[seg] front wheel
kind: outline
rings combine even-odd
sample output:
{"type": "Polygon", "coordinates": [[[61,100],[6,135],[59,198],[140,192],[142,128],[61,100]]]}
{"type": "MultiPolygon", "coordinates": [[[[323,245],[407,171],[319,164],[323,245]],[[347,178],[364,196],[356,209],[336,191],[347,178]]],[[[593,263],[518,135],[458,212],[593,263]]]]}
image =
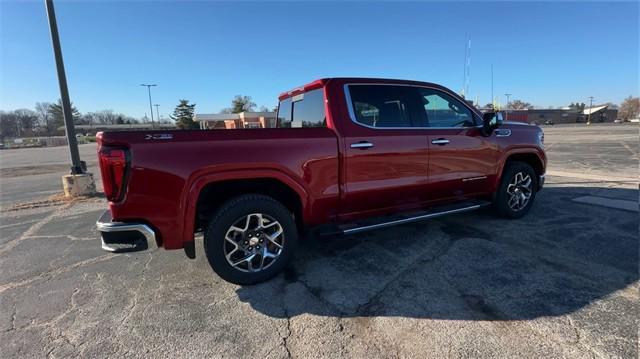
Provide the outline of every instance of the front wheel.
{"type": "Polygon", "coordinates": [[[268,280],[282,271],[291,259],[297,245],[297,229],[292,213],[283,205],[269,196],[257,195],[243,195],[232,199],[223,204],[210,219],[209,225],[204,237],[204,245],[208,261],[215,272],[225,280],[237,284],[253,284],[268,280]]]}
{"type": "Polygon", "coordinates": [[[530,209],[533,204],[538,186],[538,179],[534,170],[529,164],[522,162],[512,162],[507,164],[503,172],[502,180],[494,201],[494,206],[498,214],[504,217],[511,218],[519,218],[525,215],[530,209]]]}

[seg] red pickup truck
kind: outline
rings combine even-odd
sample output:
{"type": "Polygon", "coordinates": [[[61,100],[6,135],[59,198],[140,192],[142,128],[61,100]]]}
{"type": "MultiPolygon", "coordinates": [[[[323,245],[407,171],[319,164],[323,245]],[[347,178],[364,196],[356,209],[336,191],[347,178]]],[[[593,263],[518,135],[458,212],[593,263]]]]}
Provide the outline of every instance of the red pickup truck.
{"type": "Polygon", "coordinates": [[[199,130],[102,132],[98,134],[98,154],[105,194],[110,208],[97,222],[103,249],[116,252],[156,248],[184,249],[188,257],[195,258],[194,234],[204,231],[204,251],[214,271],[228,282],[250,284],[266,280],[280,272],[290,260],[301,233],[311,229],[324,233],[350,234],[382,227],[473,210],[492,204],[499,215],[516,219],[528,212],[543,184],[546,164],[542,131],[539,127],[520,123],[503,123],[499,113],[482,113],[450,90],[435,84],[415,81],[361,78],[332,78],[318,80],[280,95],[276,128],[220,130],[199,130]]]}

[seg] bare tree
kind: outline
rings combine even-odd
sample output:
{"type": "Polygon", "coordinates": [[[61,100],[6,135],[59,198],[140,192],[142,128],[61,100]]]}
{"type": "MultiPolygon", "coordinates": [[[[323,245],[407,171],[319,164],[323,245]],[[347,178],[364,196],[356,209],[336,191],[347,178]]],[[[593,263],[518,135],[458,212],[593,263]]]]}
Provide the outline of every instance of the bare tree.
{"type": "Polygon", "coordinates": [[[103,111],[98,111],[94,113],[97,122],[101,124],[116,124],[118,116],[113,110],[101,110],[103,111]]]}
{"type": "Polygon", "coordinates": [[[533,109],[533,107],[530,103],[519,100],[512,100],[514,101],[510,101],[508,105],[508,109],[518,110],[529,109],[533,109]]]}
{"type": "Polygon", "coordinates": [[[628,96],[622,103],[618,112],[618,117],[626,121],[632,119],[637,118],[640,113],[640,98],[636,97],[628,96]]]}
{"type": "Polygon", "coordinates": [[[37,102],[35,105],[35,110],[38,117],[38,133],[44,135],[52,135],[55,131],[53,120],[53,118],[50,113],[50,108],[52,104],[48,102],[37,102]]]}
{"type": "Polygon", "coordinates": [[[37,114],[33,110],[25,109],[20,109],[13,111],[17,117],[18,136],[33,136],[37,125],[38,118],[37,114]]]}
{"type": "Polygon", "coordinates": [[[578,112],[582,112],[586,108],[586,104],[577,102],[575,103],[572,102],[568,107],[578,112]]]}
{"type": "Polygon", "coordinates": [[[8,112],[0,111],[0,139],[4,140],[6,138],[18,137],[18,120],[16,114],[12,111],[8,112]]]}

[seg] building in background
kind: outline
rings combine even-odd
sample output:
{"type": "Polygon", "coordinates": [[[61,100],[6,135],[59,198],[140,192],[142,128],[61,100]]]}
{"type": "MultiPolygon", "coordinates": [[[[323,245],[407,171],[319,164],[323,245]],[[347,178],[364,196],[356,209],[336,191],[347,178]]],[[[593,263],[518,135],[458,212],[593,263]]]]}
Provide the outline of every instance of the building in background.
{"type": "MultiPolygon", "coordinates": [[[[113,131],[152,130],[156,130],[160,129],[165,130],[172,130],[176,129],[175,123],[154,123],[144,122],[146,123],[124,124],[103,124],[81,125],[75,125],[76,132],[79,134],[88,135],[94,135],[98,132],[103,131],[113,131]]],[[[65,129],[64,125],[57,128],[58,132],[63,132],[65,129]]]]}
{"type": "Polygon", "coordinates": [[[196,114],[194,117],[194,121],[199,122],[201,129],[225,129],[248,128],[272,128],[276,126],[276,112],[242,112],[235,114],[196,114]]]}
{"type": "MultiPolygon", "coordinates": [[[[612,122],[617,119],[618,109],[610,109],[607,105],[602,106],[595,106],[591,108],[586,108],[582,111],[573,108],[553,109],[535,109],[513,110],[501,110],[503,117],[509,121],[513,121],[536,124],[551,124],[574,123],[586,123],[591,113],[591,123],[612,122]]],[[[483,113],[491,109],[481,109],[483,113]]]]}

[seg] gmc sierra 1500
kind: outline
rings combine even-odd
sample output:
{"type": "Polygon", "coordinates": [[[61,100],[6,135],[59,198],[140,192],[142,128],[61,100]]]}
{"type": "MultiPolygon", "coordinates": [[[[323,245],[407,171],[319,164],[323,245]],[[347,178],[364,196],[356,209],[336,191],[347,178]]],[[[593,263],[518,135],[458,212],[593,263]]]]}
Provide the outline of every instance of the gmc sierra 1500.
{"type": "Polygon", "coordinates": [[[226,130],[119,132],[98,133],[98,154],[105,193],[110,207],[97,222],[103,249],[115,252],[156,248],[183,249],[190,258],[195,257],[194,233],[204,231],[204,250],[214,271],[227,281],[240,284],[249,284],[267,280],[281,271],[290,260],[303,230],[315,228],[325,232],[350,234],[382,227],[473,210],[492,204],[499,215],[509,218],[520,218],[531,208],[537,192],[543,185],[546,162],[542,130],[537,126],[515,123],[503,123],[498,113],[482,113],[450,90],[431,83],[401,80],[358,78],[333,78],[318,80],[280,95],[276,128],[226,130]]]}

